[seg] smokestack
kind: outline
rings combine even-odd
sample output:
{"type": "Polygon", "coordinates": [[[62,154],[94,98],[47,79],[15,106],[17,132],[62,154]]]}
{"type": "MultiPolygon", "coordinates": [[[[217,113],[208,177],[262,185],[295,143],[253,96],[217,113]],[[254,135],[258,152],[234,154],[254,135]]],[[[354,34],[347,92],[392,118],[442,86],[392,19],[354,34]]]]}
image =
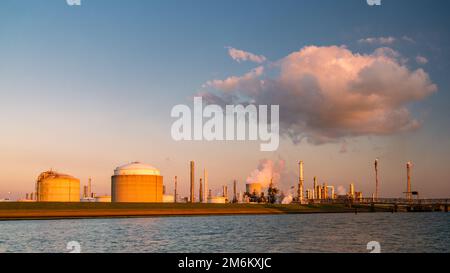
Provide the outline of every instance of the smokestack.
{"type": "Polygon", "coordinates": [[[190,161],[190,203],[193,203],[195,200],[194,194],[195,172],[194,174],[195,169],[195,165],[194,161],[190,161]]]}
{"type": "Polygon", "coordinates": [[[203,191],[202,178],[200,178],[199,191],[199,202],[202,203],[203,203],[203,199],[204,195],[203,191]]]}
{"type": "Polygon", "coordinates": [[[352,184],[354,183],[350,184],[349,190],[349,194],[351,198],[354,198],[355,196],[354,184],[352,184]]]}
{"type": "Polygon", "coordinates": [[[204,170],[204,192],[205,196],[204,201],[207,202],[207,200],[208,196],[207,196],[209,191],[208,190],[208,174],[206,168],[204,170]]]}
{"type": "Polygon", "coordinates": [[[303,184],[304,180],[303,171],[303,161],[300,161],[299,164],[299,179],[298,192],[298,196],[299,202],[302,202],[303,198],[303,184]]]}
{"type": "Polygon", "coordinates": [[[407,183],[406,198],[409,200],[413,199],[412,198],[411,185],[411,172],[412,164],[411,162],[407,162],[406,166],[407,168],[407,183]]]}
{"type": "Polygon", "coordinates": [[[228,199],[228,195],[227,186],[225,185],[223,185],[223,197],[225,197],[225,199],[228,199]]]}
{"type": "Polygon", "coordinates": [[[177,203],[177,176],[175,176],[174,181],[174,202],[177,203]]]}
{"type": "Polygon", "coordinates": [[[318,177],[314,176],[313,181],[313,199],[318,199],[317,184],[317,178],[318,177]]]}
{"type": "Polygon", "coordinates": [[[237,203],[237,195],[236,184],[236,180],[234,180],[233,187],[233,203],[237,203]]]}
{"type": "Polygon", "coordinates": [[[88,183],[88,190],[87,188],[88,193],[88,197],[92,197],[92,192],[91,183],[91,179],[89,176],[88,183]]]}
{"type": "Polygon", "coordinates": [[[379,183],[378,176],[378,158],[377,158],[374,163],[375,169],[375,179],[376,177],[375,194],[374,199],[377,200],[378,198],[379,183]]]}

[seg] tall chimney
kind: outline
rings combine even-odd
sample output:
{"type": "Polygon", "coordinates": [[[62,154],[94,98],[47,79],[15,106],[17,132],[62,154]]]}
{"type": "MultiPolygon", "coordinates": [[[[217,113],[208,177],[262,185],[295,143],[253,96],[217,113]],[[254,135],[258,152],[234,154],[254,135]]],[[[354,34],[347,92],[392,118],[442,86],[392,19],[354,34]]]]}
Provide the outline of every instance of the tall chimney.
{"type": "Polygon", "coordinates": [[[208,192],[208,174],[206,168],[204,170],[204,191],[205,197],[204,195],[204,200],[205,204],[207,202],[208,194],[209,190],[208,192]]]}
{"type": "Polygon", "coordinates": [[[375,194],[374,199],[377,200],[378,198],[379,183],[378,176],[378,158],[377,158],[374,163],[375,169],[375,179],[376,177],[375,194]]]}
{"type": "Polygon", "coordinates": [[[303,171],[303,161],[300,161],[299,164],[299,179],[298,192],[298,196],[299,202],[302,202],[303,198],[303,184],[304,180],[303,171]]]}
{"type": "Polygon", "coordinates": [[[313,199],[318,199],[317,184],[317,178],[318,177],[314,176],[313,181],[313,199]]]}
{"type": "Polygon", "coordinates": [[[354,183],[350,184],[349,189],[349,194],[352,199],[355,197],[355,193],[354,184],[352,184],[354,183]]]}
{"type": "Polygon", "coordinates": [[[190,203],[193,203],[195,200],[194,194],[195,172],[194,174],[195,165],[194,161],[190,161],[190,203]]]}
{"type": "Polygon", "coordinates": [[[233,187],[233,203],[237,203],[237,193],[236,184],[236,180],[234,180],[233,187]]]}
{"type": "Polygon", "coordinates": [[[88,196],[86,197],[93,197],[92,194],[91,179],[89,176],[88,183],[88,187],[87,192],[88,190],[88,196]]]}
{"type": "Polygon", "coordinates": [[[413,199],[412,198],[411,185],[411,170],[412,164],[411,162],[407,162],[406,166],[407,168],[407,181],[406,198],[409,200],[413,199]]]}
{"type": "Polygon", "coordinates": [[[199,181],[200,181],[199,188],[199,202],[202,203],[203,203],[203,199],[204,195],[203,191],[202,178],[200,178],[199,181]]]}
{"type": "Polygon", "coordinates": [[[177,176],[175,176],[174,181],[174,202],[177,203],[177,176]]]}

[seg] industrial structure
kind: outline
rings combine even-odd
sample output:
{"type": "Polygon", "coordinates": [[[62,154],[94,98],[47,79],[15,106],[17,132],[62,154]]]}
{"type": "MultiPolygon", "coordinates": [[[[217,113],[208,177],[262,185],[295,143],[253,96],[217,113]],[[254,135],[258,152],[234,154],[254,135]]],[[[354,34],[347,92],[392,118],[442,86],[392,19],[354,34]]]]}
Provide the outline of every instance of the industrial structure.
{"type": "Polygon", "coordinates": [[[203,199],[204,195],[203,190],[202,178],[200,178],[199,187],[199,202],[202,203],[203,203],[203,199]]]}
{"type": "Polygon", "coordinates": [[[408,200],[412,200],[411,180],[411,172],[412,164],[411,162],[407,162],[406,166],[407,170],[407,178],[406,195],[406,199],[408,200]]]}
{"type": "Polygon", "coordinates": [[[178,196],[177,191],[177,176],[175,176],[174,181],[174,203],[177,203],[178,196]]]}
{"type": "Polygon", "coordinates": [[[208,203],[215,204],[223,204],[227,203],[227,201],[225,197],[223,196],[209,196],[207,200],[208,203]]]}
{"type": "Polygon", "coordinates": [[[195,200],[194,193],[195,173],[195,165],[194,161],[190,161],[190,200],[189,198],[190,203],[193,203],[195,200]]]}
{"type": "MultiPolygon", "coordinates": [[[[60,173],[50,170],[51,171],[42,172],[38,177],[36,183],[36,201],[41,202],[80,202],[80,180],[72,176],[65,174],[60,173]]],[[[35,199],[32,195],[30,199],[35,199]]]]}
{"type": "Polygon", "coordinates": [[[374,163],[375,171],[375,191],[374,200],[377,200],[378,198],[379,183],[378,176],[378,158],[377,158],[374,163]]]}
{"type": "Polygon", "coordinates": [[[354,199],[355,197],[355,190],[353,182],[352,184],[350,184],[349,188],[349,192],[348,194],[349,198],[354,199]]]}
{"type": "Polygon", "coordinates": [[[235,179],[233,182],[233,198],[232,202],[235,203],[239,202],[238,201],[237,192],[237,183],[235,179]]]}
{"type": "Polygon", "coordinates": [[[204,199],[202,199],[206,202],[207,202],[208,194],[209,191],[208,186],[208,174],[206,168],[204,170],[204,191],[203,189],[204,195],[204,199]]]}
{"type": "Polygon", "coordinates": [[[113,200],[111,200],[111,196],[109,195],[101,195],[93,197],[95,198],[95,202],[105,203],[109,203],[113,200]]]}
{"type": "Polygon", "coordinates": [[[81,197],[86,198],[90,198],[94,197],[92,193],[92,191],[91,178],[88,179],[88,184],[86,185],[84,185],[83,190],[83,196],[81,197]]]}
{"type": "Polygon", "coordinates": [[[254,182],[256,183],[247,183],[246,186],[246,192],[250,194],[253,194],[258,196],[260,195],[262,191],[262,187],[261,183],[260,183],[254,182]]]}
{"type": "MultiPolygon", "coordinates": [[[[83,186],[82,193],[80,199],[80,181],[72,176],[55,172],[51,170],[41,173],[37,179],[34,192],[27,193],[24,199],[18,199],[22,202],[30,201],[53,202],[176,202],[181,201],[191,203],[195,202],[204,203],[235,203],[246,202],[250,203],[281,202],[285,204],[292,202],[303,204],[308,203],[364,202],[370,199],[372,203],[382,202],[387,198],[380,198],[379,193],[380,188],[379,173],[379,161],[377,157],[373,163],[375,174],[375,190],[370,198],[364,198],[363,193],[355,190],[355,184],[351,182],[346,193],[340,189],[336,195],[335,187],[325,182],[319,183],[318,178],[314,175],[312,189],[305,189],[304,170],[304,161],[298,161],[298,187],[291,186],[289,195],[279,194],[279,190],[274,186],[271,178],[269,188],[265,189],[260,182],[256,179],[245,184],[246,192],[238,194],[237,181],[233,179],[233,192],[229,196],[227,184],[222,186],[222,193],[215,196],[211,195],[211,190],[208,185],[208,171],[203,168],[203,177],[199,179],[198,200],[195,197],[195,162],[190,160],[190,195],[179,199],[178,182],[177,176],[174,177],[174,188],[173,195],[167,195],[160,171],[152,166],[138,162],[134,162],[116,168],[111,179],[111,195],[96,196],[92,190],[92,178],[88,180],[87,184],[83,186]]],[[[409,203],[413,202],[413,196],[418,196],[418,192],[412,191],[411,180],[412,162],[406,162],[407,176],[405,198],[409,203]]]]}
{"type": "Polygon", "coordinates": [[[152,166],[138,162],[134,162],[118,167],[114,170],[114,174],[111,178],[111,188],[112,202],[163,202],[163,176],[160,175],[160,171],[152,166]]]}
{"type": "Polygon", "coordinates": [[[304,198],[303,193],[303,185],[304,181],[303,170],[303,165],[304,165],[303,161],[300,161],[299,164],[299,176],[298,193],[298,201],[301,202],[302,202],[304,198]]]}

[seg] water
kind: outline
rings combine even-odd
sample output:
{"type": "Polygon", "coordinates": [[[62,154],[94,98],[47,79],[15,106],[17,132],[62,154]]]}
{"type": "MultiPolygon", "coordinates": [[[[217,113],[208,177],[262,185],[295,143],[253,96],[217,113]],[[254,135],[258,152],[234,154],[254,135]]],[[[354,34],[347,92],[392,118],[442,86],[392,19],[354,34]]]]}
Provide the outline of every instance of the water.
{"type": "Polygon", "coordinates": [[[450,213],[387,213],[365,214],[356,214],[266,215],[244,216],[177,217],[157,218],[95,219],[26,221],[8,221],[0,222],[0,252],[68,252],[66,246],[69,241],[76,241],[80,243],[82,252],[265,252],[369,252],[366,248],[369,241],[378,241],[381,246],[381,252],[450,252],[450,213]]]}

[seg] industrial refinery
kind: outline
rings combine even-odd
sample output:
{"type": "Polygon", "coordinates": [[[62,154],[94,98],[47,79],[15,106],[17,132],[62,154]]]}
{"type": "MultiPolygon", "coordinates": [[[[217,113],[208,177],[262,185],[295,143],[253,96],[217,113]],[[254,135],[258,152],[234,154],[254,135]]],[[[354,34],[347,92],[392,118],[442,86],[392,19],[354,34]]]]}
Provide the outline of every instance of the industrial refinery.
{"type": "MultiPolygon", "coordinates": [[[[151,165],[139,162],[133,162],[115,168],[111,177],[111,190],[110,195],[106,194],[98,195],[94,192],[91,178],[83,185],[81,194],[80,180],[71,175],[61,173],[51,170],[42,172],[38,177],[35,183],[35,191],[26,194],[24,199],[17,200],[24,202],[96,202],[103,203],[107,202],[124,203],[209,203],[214,204],[237,203],[251,203],[312,204],[356,202],[376,202],[380,200],[379,193],[381,186],[379,179],[379,158],[374,160],[374,191],[371,196],[364,196],[362,191],[357,190],[353,182],[348,184],[347,191],[343,192],[344,187],[340,185],[338,193],[336,186],[320,180],[314,175],[309,187],[304,175],[306,163],[302,160],[298,162],[298,180],[297,185],[291,186],[291,191],[281,192],[270,177],[270,184],[265,181],[247,180],[244,191],[238,191],[239,183],[235,178],[232,183],[232,194],[229,193],[227,184],[222,185],[220,190],[211,188],[208,179],[208,170],[204,168],[201,176],[196,181],[196,164],[193,160],[189,162],[189,196],[181,197],[178,189],[179,185],[178,175],[173,178],[173,194],[167,194],[163,176],[158,169],[151,165]]],[[[412,162],[406,162],[406,177],[405,200],[412,201],[414,196],[418,198],[419,193],[412,190],[412,162]]]]}

